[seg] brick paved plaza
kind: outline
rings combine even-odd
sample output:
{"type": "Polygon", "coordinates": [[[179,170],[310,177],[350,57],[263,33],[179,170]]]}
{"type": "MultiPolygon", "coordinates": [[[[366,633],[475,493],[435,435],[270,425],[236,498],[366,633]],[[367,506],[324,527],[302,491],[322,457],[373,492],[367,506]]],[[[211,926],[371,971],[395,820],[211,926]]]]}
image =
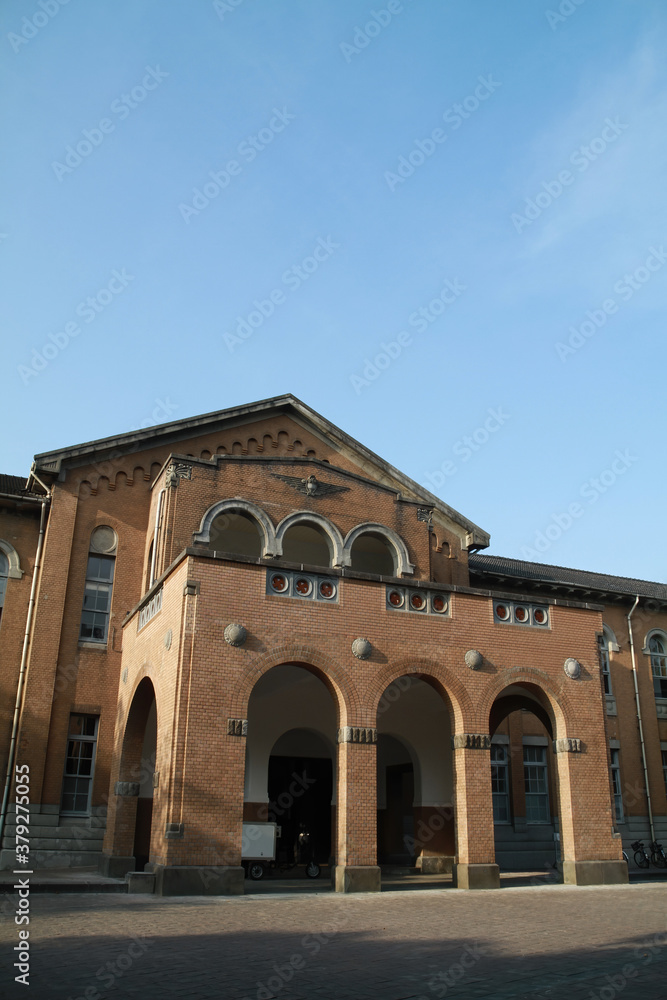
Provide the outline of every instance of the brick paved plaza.
{"type": "Polygon", "coordinates": [[[13,982],[11,949],[17,942],[17,928],[5,909],[1,927],[2,953],[0,997],[65,998],[166,997],[296,1000],[300,998],[382,998],[386,1000],[519,997],[534,1000],[612,1000],[617,996],[655,1000],[666,997],[667,962],[667,886],[663,884],[600,887],[541,886],[477,892],[454,890],[390,891],[377,895],[334,895],[323,885],[300,892],[209,898],[162,898],[116,894],[34,894],[31,899],[31,971],[29,992],[13,982]]]}

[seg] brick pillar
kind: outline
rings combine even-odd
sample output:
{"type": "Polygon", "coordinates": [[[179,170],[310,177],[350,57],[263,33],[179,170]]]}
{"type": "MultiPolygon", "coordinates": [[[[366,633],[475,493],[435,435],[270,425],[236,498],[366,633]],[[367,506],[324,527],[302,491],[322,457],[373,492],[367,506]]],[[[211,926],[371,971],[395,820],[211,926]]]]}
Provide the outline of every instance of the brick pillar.
{"type": "Polygon", "coordinates": [[[560,830],[563,865],[563,879],[566,884],[592,885],[597,884],[619,884],[629,882],[627,865],[622,859],[622,840],[612,832],[613,820],[608,775],[606,746],[601,741],[586,743],[576,737],[554,740],[553,748],[556,753],[560,798],[560,830]]]}
{"type": "MultiPolygon", "coordinates": [[[[43,787],[48,739],[50,730],[53,695],[60,643],[72,543],[79,498],[57,487],[54,490],[47,528],[31,638],[27,675],[24,691],[24,707],[18,742],[17,764],[30,764],[31,806],[35,812],[48,798],[43,787]]],[[[59,787],[57,796],[52,791],[50,805],[59,806],[59,787]]]]}
{"type": "Polygon", "coordinates": [[[377,795],[376,791],[377,775],[377,729],[345,727],[338,732],[337,842],[336,865],[333,874],[333,884],[336,892],[380,891],[381,880],[380,869],[377,865],[377,795]]]}
{"type": "Polygon", "coordinates": [[[452,736],[454,766],[455,800],[457,844],[457,861],[454,867],[454,883],[460,888],[478,889],[499,887],[499,869],[495,862],[494,831],[492,800],[490,756],[491,739],[488,734],[474,734],[463,733],[452,736]]]}

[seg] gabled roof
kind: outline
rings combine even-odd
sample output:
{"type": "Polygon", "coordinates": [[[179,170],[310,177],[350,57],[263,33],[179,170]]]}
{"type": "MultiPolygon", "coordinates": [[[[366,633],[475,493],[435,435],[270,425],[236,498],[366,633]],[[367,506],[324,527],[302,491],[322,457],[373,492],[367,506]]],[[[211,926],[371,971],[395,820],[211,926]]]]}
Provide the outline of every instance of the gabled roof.
{"type": "Polygon", "coordinates": [[[0,474],[0,494],[17,498],[31,500],[37,499],[42,500],[44,495],[38,494],[26,488],[26,478],[18,476],[4,474],[0,474]]]}
{"type": "Polygon", "coordinates": [[[469,559],[470,575],[490,575],[500,582],[504,580],[518,586],[524,582],[567,587],[598,593],[607,593],[650,598],[667,601],[667,585],[655,582],[579,570],[546,564],[535,563],[495,556],[472,554],[469,559]]]}
{"type": "Polygon", "coordinates": [[[286,394],[259,401],[182,420],[175,421],[35,455],[33,470],[43,478],[56,478],[63,468],[86,464],[94,457],[96,461],[102,461],[111,454],[135,453],[159,445],[171,445],[197,434],[198,436],[222,427],[231,427],[244,424],[259,418],[281,414],[287,415],[331,443],[362,469],[369,478],[373,477],[433,509],[435,517],[458,529],[458,533],[465,536],[464,547],[485,548],[489,543],[489,534],[415,482],[291,394],[286,394]]]}

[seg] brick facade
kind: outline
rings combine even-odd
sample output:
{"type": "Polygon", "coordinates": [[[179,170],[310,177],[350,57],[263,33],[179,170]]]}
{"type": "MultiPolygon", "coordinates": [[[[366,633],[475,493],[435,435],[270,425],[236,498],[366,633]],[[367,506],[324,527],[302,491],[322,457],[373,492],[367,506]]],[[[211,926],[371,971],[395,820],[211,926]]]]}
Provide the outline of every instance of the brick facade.
{"type": "MultiPolygon", "coordinates": [[[[649,835],[627,621],[632,591],[554,584],[549,587],[498,572],[469,555],[489,543],[484,532],[295,400],[283,398],[36,457],[30,498],[6,496],[0,516],[0,536],[19,553],[23,577],[10,579],[0,630],[4,667],[0,746],[8,752],[41,503],[48,502],[48,524],[39,573],[16,762],[30,765],[33,810],[42,835],[36,864],[87,863],[100,848],[104,870],[124,874],[145,850],[160,892],[243,892],[243,823],[278,812],[285,829],[307,814],[335,866],[335,886],[340,892],[379,888],[378,854],[404,856],[426,872],[453,868],[460,887],[497,885],[498,862],[530,856],[537,829],[527,817],[523,746],[544,746],[544,845],[558,833],[565,881],[579,883],[628,879],[620,849],[627,834],[649,835]],[[115,531],[113,588],[106,641],[81,641],[80,624],[91,538],[98,525],[115,531]],[[63,774],[73,716],[97,717],[95,766],[86,810],[62,810],[63,774]],[[491,738],[507,746],[507,821],[493,821],[491,738]],[[329,546],[327,563],[288,562],[282,549],[308,528],[329,546]],[[212,548],[219,527],[257,524],[257,554],[212,548]],[[288,740],[281,760],[306,769],[292,794],[271,787],[276,771],[267,737],[288,740]],[[353,532],[362,524],[374,551],[389,552],[397,575],[377,575],[353,532]],[[542,626],[499,621],[498,601],[542,609],[542,626]],[[619,646],[610,654],[612,696],[602,690],[598,642],[605,622],[619,646]],[[619,746],[624,815],[615,817],[609,748],[619,746]],[[333,796],[323,799],[327,766],[333,776],[333,796]],[[563,669],[568,658],[581,665],[575,678],[563,669]],[[271,581],[281,575],[285,592],[271,581]]],[[[667,716],[654,694],[645,634],[667,626],[666,602],[646,592],[631,619],[655,832],[667,832],[661,741],[667,749],[667,716]]],[[[3,863],[9,866],[13,813],[9,807],[3,863]]]]}

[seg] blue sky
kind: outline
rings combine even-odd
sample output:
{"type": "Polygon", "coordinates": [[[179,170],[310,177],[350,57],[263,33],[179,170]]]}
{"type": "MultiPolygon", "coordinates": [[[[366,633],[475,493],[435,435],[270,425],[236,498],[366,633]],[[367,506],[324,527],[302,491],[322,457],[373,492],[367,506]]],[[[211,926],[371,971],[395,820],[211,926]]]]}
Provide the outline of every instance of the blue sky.
{"type": "Polygon", "coordinates": [[[6,154],[1,170],[4,325],[1,471],[24,475],[34,453],[290,391],[490,532],[493,553],[665,581],[665,289],[667,278],[665,186],[667,13],[662,0],[539,0],[365,1],[353,0],[219,0],[212,2],[6,0],[0,13],[2,115],[6,154]]]}

